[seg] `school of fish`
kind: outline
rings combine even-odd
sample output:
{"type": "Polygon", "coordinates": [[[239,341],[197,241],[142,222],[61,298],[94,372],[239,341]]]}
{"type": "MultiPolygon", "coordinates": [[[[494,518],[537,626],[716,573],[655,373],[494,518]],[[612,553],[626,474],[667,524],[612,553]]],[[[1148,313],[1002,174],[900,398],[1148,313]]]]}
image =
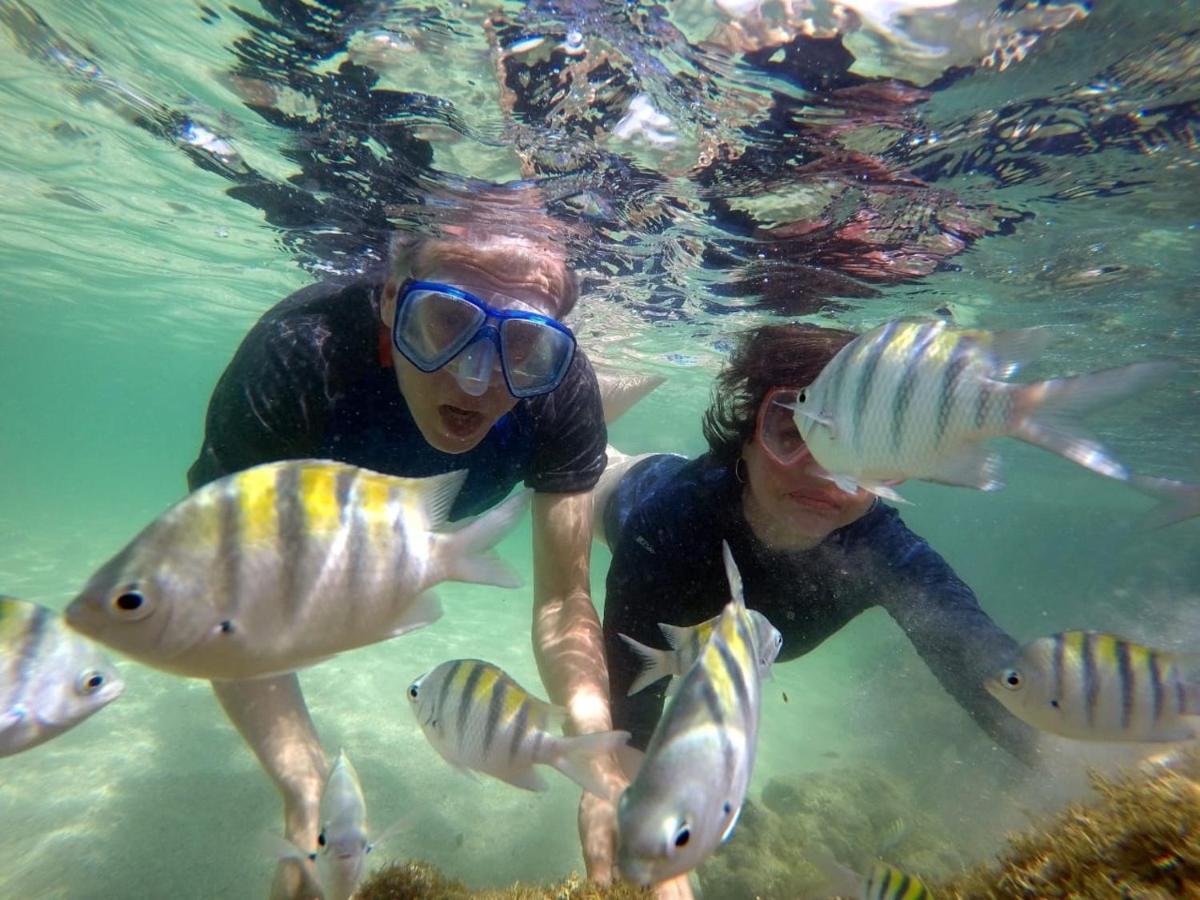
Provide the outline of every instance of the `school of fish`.
{"type": "MultiPolygon", "coordinates": [[[[63,613],[0,595],[0,757],[26,751],[80,724],[123,694],[124,682],[97,644],[175,675],[216,680],[255,678],[293,671],[349,650],[415,631],[442,616],[433,588],[446,580],[516,588],[521,580],[491,549],[512,529],[530,501],[527,490],[468,522],[447,525],[448,512],[467,474],[461,471],[427,478],[397,478],[326,460],[291,460],[256,466],[198,489],[158,517],[95,573],[63,613]]],[[[628,693],[670,677],[669,699],[639,766],[619,798],[593,774],[598,758],[621,751],[630,734],[621,731],[565,736],[566,711],[534,696],[495,664],[475,659],[448,660],[412,681],[406,691],[412,714],[433,749],[454,767],[536,792],[548,787],[536,766],[552,767],[586,791],[616,801],[619,874],[646,886],[693,871],[733,834],[754,767],[761,712],[761,688],[782,648],[782,635],[761,613],[747,608],[736,563],[726,543],[721,547],[732,598],[717,617],[689,626],[660,623],[667,651],[620,636],[644,664],[628,693]]],[[[1043,447],[1161,501],[1143,526],[1164,527],[1200,514],[1200,485],[1132,473],[1080,427],[1083,413],[1136,394],[1171,371],[1164,363],[1139,363],[1073,377],[1017,385],[1005,380],[1044,351],[1052,334],[1046,329],[991,333],[954,327],[942,320],[890,320],[850,342],[795,399],[794,423],[823,473],[845,491],[864,489],[898,501],[894,486],[907,478],[993,490],[1002,485],[998,456],[982,442],[1007,435],[1043,447]]],[[[1200,737],[1200,658],[1156,650],[1107,633],[1069,631],[1029,641],[984,686],[1010,713],[1044,732],[1087,741],[1174,742],[1200,737]]],[[[369,840],[365,798],[358,774],[343,749],[325,779],[317,848],[277,847],[275,855],[316,861],[326,898],[349,900],[366,874],[369,840]]],[[[920,879],[880,862],[862,877],[814,847],[814,857],[846,894],[891,900],[918,900],[931,895],[920,879]]],[[[609,448],[617,468],[630,459],[609,448]]]]}

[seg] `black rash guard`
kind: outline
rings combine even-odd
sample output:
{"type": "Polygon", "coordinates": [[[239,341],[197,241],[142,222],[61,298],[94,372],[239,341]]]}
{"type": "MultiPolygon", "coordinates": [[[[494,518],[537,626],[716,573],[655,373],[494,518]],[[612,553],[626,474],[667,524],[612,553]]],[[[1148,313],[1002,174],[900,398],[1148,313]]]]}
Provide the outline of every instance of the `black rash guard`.
{"type": "Polygon", "coordinates": [[[741,487],[728,466],[719,466],[706,455],[691,461],[675,455],[655,455],[635,465],[615,489],[605,510],[605,529],[614,553],[607,579],[604,624],[614,726],[632,732],[633,744],[644,749],[662,711],[667,680],[660,680],[632,697],[625,697],[642,664],[617,635],[623,633],[646,645],[667,648],[657,623],[690,626],[716,616],[731,598],[720,549],[726,539],[741,573],[747,605],[763,613],[784,637],[779,660],[790,660],[807,653],[868,608],[881,605],[902,628],[938,681],[995,741],[1023,762],[1034,763],[1037,743],[1033,730],[1010,714],[983,689],[983,679],[1013,656],[1018,645],[983,612],[971,590],[924,540],[908,529],[894,509],[877,501],[863,517],[829,535],[821,544],[807,551],[779,551],[756,539],[741,510],[741,487]]]}
{"type": "Polygon", "coordinates": [[[470,472],[450,512],[453,519],[482,512],[501,501],[519,481],[540,492],[565,493],[591,490],[605,466],[606,431],[596,377],[583,352],[578,350],[563,382],[551,393],[518,401],[473,450],[460,454],[443,453],[430,446],[419,431],[398,388],[389,349],[390,339],[379,322],[377,300],[382,278],[312,285],[297,292],[270,309],[250,330],[216,386],[209,405],[204,443],[187,476],[191,490],[222,476],[265,462],[301,458],[331,459],[393,475],[421,477],[462,469],[470,472]]]}

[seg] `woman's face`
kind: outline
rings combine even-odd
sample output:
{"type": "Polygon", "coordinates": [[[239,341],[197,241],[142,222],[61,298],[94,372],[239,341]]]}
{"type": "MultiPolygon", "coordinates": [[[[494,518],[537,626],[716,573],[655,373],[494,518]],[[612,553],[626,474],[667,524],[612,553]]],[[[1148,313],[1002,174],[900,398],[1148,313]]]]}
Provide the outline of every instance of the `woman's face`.
{"type": "Polygon", "coordinates": [[[873,502],[873,495],[861,489],[853,494],[844,492],[832,482],[814,473],[816,463],[808,455],[786,466],[781,464],[765,451],[757,440],[750,440],[743,447],[745,485],[742,500],[744,514],[756,536],[769,546],[785,550],[807,549],[817,545],[832,532],[853,522],[865,514],[873,502]]]}
{"type": "MultiPolygon", "coordinates": [[[[463,390],[455,373],[456,360],[433,372],[423,372],[406,359],[389,341],[399,388],[424,439],[437,450],[453,454],[464,453],[478,445],[497,422],[515,406],[517,401],[508,390],[497,358],[487,388],[477,396],[463,390]]],[[[502,294],[498,282],[485,271],[451,261],[434,261],[427,271],[412,273],[415,278],[453,285],[477,296],[493,307],[504,309],[518,308],[553,316],[557,307],[556,299],[535,291],[506,286],[502,294]]],[[[392,277],[384,285],[380,308],[381,320],[391,333],[400,281],[392,277]]]]}

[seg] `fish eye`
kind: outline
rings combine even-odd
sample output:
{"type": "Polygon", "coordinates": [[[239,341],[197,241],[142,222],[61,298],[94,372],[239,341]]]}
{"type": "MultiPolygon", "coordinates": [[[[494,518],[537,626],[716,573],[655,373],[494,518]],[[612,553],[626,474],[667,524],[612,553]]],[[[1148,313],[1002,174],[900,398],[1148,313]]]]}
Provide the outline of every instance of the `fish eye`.
{"type": "Polygon", "coordinates": [[[682,823],[676,831],[673,839],[673,843],[676,848],[681,848],[686,847],[690,839],[690,829],[687,823],[682,823]]]}
{"type": "Polygon", "coordinates": [[[1013,668],[1005,672],[1002,679],[1004,686],[1013,690],[1019,689],[1022,685],[1022,681],[1019,672],[1013,668]]]}
{"type": "Polygon", "coordinates": [[[408,691],[408,696],[410,700],[414,700],[418,699],[419,691],[418,683],[414,683],[409,686],[408,691]]]}
{"type": "Polygon", "coordinates": [[[82,695],[91,695],[100,689],[105,683],[106,679],[103,673],[95,670],[88,670],[81,673],[78,677],[76,683],[76,692],[82,695]]]}
{"type": "Polygon", "coordinates": [[[318,845],[321,847],[325,847],[327,843],[327,837],[323,829],[318,836],[318,845]]]}
{"type": "Polygon", "coordinates": [[[125,587],[111,597],[110,602],[111,611],[119,618],[129,621],[136,621],[151,613],[151,604],[146,596],[139,590],[137,585],[130,585],[125,587]]]}
{"type": "Polygon", "coordinates": [[[806,390],[802,390],[797,393],[797,402],[802,403],[806,402],[806,390]]]}

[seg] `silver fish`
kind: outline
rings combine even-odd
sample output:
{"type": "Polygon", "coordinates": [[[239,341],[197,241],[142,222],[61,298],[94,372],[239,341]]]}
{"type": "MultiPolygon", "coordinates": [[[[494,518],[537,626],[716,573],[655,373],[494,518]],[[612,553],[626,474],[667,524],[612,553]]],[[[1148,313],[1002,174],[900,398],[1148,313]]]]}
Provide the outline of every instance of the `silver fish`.
{"type": "Polygon", "coordinates": [[[1159,504],[1148,512],[1139,523],[1139,527],[1144,530],[1151,530],[1165,527],[1200,516],[1200,484],[1146,476],[1136,475],[1131,478],[1131,485],[1139,491],[1158,500],[1159,504]]]}
{"type": "Polygon", "coordinates": [[[1112,635],[1086,631],[1069,631],[1031,641],[1022,647],[1013,663],[987,680],[984,687],[1012,713],[1034,727],[1066,737],[1083,740],[1152,742],[1187,740],[1198,736],[1195,726],[1183,717],[1200,715],[1200,685],[1190,678],[1196,666],[1186,666],[1187,658],[1154,650],[1112,635]]]}
{"type": "Polygon", "coordinates": [[[941,320],[892,320],[852,340],[825,367],[814,382],[798,393],[793,409],[796,425],[812,456],[831,480],[850,493],[860,487],[891,499],[900,499],[891,486],[908,478],[994,491],[1002,486],[999,457],[981,443],[987,438],[1009,436],[1043,447],[1100,474],[1126,480],[1130,473],[1099,444],[1084,433],[1077,421],[1085,412],[1130,396],[1173,371],[1168,363],[1140,363],[1073,377],[1016,385],[1000,380],[1014,374],[1020,364],[1037,357],[1049,342],[1051,331],[1037,328],[997,333],[957,328],[941,320]]]}
{"type": "Polygon", "coordinates": [[[39,605],[0,594],[0,756],[12,755],[45,742],[80,723],[119,697],[124,689],[124,682],[114,667],[98,648],[66,628],[59,615],[39,605]]]}
{"type": "Polygon", "coordinates": [[[452,529],[444,528],[448,512],[465,476],[465,471],[419,479],[393,477],[330,461],[299,460],[266,464],[233,474],[199,489],[158,518],[94,575],[65,613],[73,628],[150,666],[180,675],[213,679],[243,679],[290,671],[345,651],[411,631],[438,619],[442,609],[429,590],[445,579],[515,587],[521,578],[488,551],[515,523],[528,502],[528,492],[516,495],[477,519],[452,529]]]}
{"type": "Polygon", "coordinates": [[[616,730],[566,738],[554,732],[566,719],[566,711],[536,698],[495,665],[480,660],[468,659],[447,661],[414,681],[407,690],[410,706],[428,740],[443,758],[461,770],[483,772],[525,790],[546,791],[546,782],[534,768],[536,764],[549,765],[597,796],[608,797],[611,792],[592,775],[592,759],[613,752],[628,741],[630,733],[616,730]]]}
{"type": "Polygon", "coordinates": [[[743,803],[756,752],[761,699],[755,629],[744,603],[740,576],[727,545],[722,546],[733,598],[722,613],[697,662],[682,677],[678,692],[670,699],[651,738],[643,762],[618,803],[618,866],[623,877],[644,886],[688,872],[698,866],[732,833],[743,803]]]}
{"type": "MultiPolygon", "coordinates": [[[[663,677],[682,676],[698,659],[722,616],[718,615],[695,626],[681,626],[659,623],[659,627],[671,649],[663,650],[645,645],[624,634],[618,635],[643,662],[643,667],[626,694],[632,696],[663,677]]],[[[782,647],[783,637],[764,615],[755,610],[747,610],[753,622],[758,652],[757,661],[760,679],[770,679],[770,670],[782,647]]],[[[673,694],[679,685],[674,680],[668,688],[667,695],[673,694]]]]}
{"type": "Polygon", "coordinates": [[[345,752],[341,750],[326,782],[320,803],[321,831],[318,839],[317,864],[326,900],[349,900],[366,873],[366,856],[374,848],[368,839],[366,804],[358,774],[345,752]]]}

